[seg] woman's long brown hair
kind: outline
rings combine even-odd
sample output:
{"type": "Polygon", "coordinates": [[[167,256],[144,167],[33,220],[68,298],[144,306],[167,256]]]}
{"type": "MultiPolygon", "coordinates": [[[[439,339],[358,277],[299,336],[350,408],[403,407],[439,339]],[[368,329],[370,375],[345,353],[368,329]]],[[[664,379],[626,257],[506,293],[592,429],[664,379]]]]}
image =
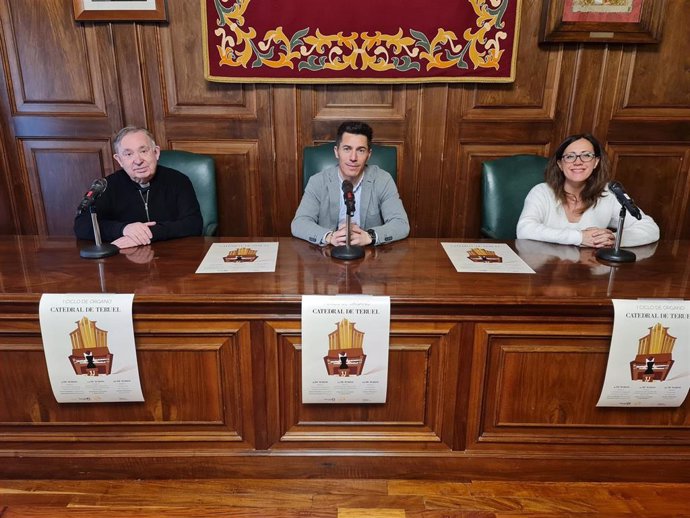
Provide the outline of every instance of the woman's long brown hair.
{"type": "Polygon", "coordinates": [[[562,159],[565,149],[574,142],[581,139],[588,140],[592,145],[596,156],[600,161],[586,181],[580,196],[582,203],[581,213],[596,205],[610,179],[610,168],[607,155],[594,135],[588,134],[577,134],[567,137],[558,147],[548,162],[545,175],[546,182],[553,190],[558,200],[565,205],[567,200],[567,195],[564,188],[565,180],[565,175],[558,165],[558,161],[562,159]]]}

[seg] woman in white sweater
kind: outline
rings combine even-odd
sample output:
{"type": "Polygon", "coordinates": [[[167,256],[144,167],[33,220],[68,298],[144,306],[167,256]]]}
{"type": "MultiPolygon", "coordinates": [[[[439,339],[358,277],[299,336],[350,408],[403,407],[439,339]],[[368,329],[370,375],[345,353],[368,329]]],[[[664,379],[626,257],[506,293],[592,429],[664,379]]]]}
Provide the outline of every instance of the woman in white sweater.
{"type": "MultiPolygon", "coordinates": [[[[609,163],[605,153],[596,138],[589,134],[580,134],[568,137],[561,143],[548,163],[545,176],[546,182],[537,185],[528,193],[517,226],[517,238],[597,248],[612,247],[615,241],[615,233],[611,229],[617,228],[621,206],[615,195],[608,190],[610,175],[609,163]]],[[[659,228],[651,217],[641,212],[642,218],[638,220],[631,216],[625,217],[621,246],[636,246],[650,243],[659,240],[659,228]]]]}

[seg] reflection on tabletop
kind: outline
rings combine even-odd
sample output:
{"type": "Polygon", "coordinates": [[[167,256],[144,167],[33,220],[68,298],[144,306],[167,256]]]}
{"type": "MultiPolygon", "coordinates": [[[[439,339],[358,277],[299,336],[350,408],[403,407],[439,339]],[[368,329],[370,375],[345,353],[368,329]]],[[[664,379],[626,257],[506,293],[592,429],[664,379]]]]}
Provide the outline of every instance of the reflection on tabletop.
{"type": "MultiPolygon", "coordinates": [[[[564,245],[518,238],[515,242],[515,248],[520,257],[536,271],[540,269],[545,265],[552,262],[559,262],[578,263],[588,266],[593,275],[601,275],[608,274],[611,268],[618,265],[604,264],[596,259],[596,248],[581,247],[570,245],[564,245]]],[[[651,244],[635,247],[625,247],[635,253],[638,262],[653,256],[657,246],[657,241],[651,244]]]]}
{"type": "Polygon", "coordinates": [[[363,292],[361,279],[358,270],[363,263],[376,257],[378,252],[375,247],[364,247],[364,258],[353,260],[342,260],[331,257],[331,252],[333,248],[329,246],[323,247],[315,245],[309,245],[307,249],[309,253],[318,254],[332,261],[330,264],[339,274],[330,280],[337,286],[337,293],[344,294],[358,294],[363,292]]]}
{"type": "Polygon", "coordinates": [[[130,261],[137,264],[143,264],[151,262],[154,259],[155,255],[153,248],[149,245],[127,248],[120,249],[119,253],[124,256],[130,261]]]}

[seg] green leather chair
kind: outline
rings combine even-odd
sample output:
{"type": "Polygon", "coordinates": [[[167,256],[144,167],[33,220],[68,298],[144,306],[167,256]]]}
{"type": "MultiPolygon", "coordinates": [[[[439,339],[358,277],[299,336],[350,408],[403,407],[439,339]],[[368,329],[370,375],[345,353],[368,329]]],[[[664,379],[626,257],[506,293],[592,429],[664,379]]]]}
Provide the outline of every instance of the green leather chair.
{"type": "Polygon", "coordinates": [[[532,155],[516,155],[485,162],[482,167],[482,214],[481,233],[486,237],[502,240],[511,240],[516,238],[516,226],[523,207],[525,198],[532,187],[544,181],[544,175],[548,159],[542,156],[532,155]]]}
{"type": "Polygon", "coordinates": [[[193,185],[200,207],[203,220],[203,236],[209,236],[215,235],[218,225],[217,192],[216,183],[215,162],[211,156],[183,151],[167,150],[161,150],[158,162],[162,165],[180,171],[189,177],[193,185]]]}
{"type": "MultiPolygon", "coordinates": [[[[318,145],[305,147],[303,154],[303,190],[305,189],[310,177],[326,168],[327,166],[337,164],[337,159],[334,153],[334,143],[327,143],[318,145]]],[[[367,164],[375,165],[390,173],[395,182],[397,179],[397,151],[395,147],[372,144],[372,154],[367,164]]]]}

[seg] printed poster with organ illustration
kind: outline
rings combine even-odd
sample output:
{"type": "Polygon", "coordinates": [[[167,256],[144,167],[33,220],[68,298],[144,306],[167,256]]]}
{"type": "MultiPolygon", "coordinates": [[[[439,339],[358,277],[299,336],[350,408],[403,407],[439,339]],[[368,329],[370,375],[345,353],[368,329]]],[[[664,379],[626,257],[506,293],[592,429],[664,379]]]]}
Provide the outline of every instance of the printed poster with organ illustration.
{"type": "Polygon", "coordinates": [[[218,273],[242,273],[265,272],[275,272],[279,242],[228,242],[226,243],[213,243],[206,254],[196,271],[197,274],[218,273]]]}
{"type": "Polygon", "coordinates": [[[441,245],[451,261],[457,272],[492,273],[518,273],[535,274],[534,270],[517,255],[507,244],[490,242],[478,243],[456,242],[442,242],[441,245]]]}
{"type": "Polygon", "coordinates": [[[133,294],[45,294],[41,297],[39,312],[42,340],[51,386],[56,400],[60,403],[81,403],[143,401],[138,368],[134,338],[132,312],[133,294]]]}
{"type": "Polygon", "coordinates": [[[302,403],[312,403],[386,403],[390,321],[390,298],[383,296],[351,295],[333,296],[302,296],[302,339],[301,352],[302,374],[302,403]]]}
{"type": "Polygon", "coordinates": [[[597,406],[622,407],[677,407],[683,404],[690,387],[690,302],[682,300],[642,300],[613,300],[615,315],[613,331],[604,385],[597,406]]]}

